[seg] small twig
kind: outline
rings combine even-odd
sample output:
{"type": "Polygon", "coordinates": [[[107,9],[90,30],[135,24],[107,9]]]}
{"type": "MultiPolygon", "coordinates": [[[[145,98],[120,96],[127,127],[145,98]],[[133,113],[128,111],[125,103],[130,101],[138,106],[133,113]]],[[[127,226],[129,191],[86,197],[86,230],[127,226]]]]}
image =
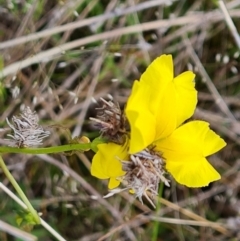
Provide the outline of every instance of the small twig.
{"type": "Polygon", "coordinates": [[[223,13],[225,18],[226,23],[233,36],[234,39],[239,49],[240,49],[240,37],[235,25],[234,24],[232,18],[231,18],[226,6],[223,0],[219,0],[218,3],[219,1],[219,6],[223,13]]]}

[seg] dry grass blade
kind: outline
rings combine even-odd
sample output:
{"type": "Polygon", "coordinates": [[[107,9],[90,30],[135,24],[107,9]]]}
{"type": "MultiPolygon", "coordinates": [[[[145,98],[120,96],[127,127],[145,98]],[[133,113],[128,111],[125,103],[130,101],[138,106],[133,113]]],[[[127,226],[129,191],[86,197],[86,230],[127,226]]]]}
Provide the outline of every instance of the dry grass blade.
{"type": "Polygon", "coordinates": [[[157,29],[161,27],[165,27],[178,26],[186,24],[190,22],[192,23],[201,21],[204,15],[200,14],[199,15],[182,17],[175,20],[161,20],[150,22],[128,27],[126,27],[95,35],[84,38],[63,44],[59,46],[53,48],[49,50],[44,51],[29,58],[15,63],[8,66],[3,69],[0,73],[0,77],[3,78],[11,74],[15,74],[22,69],[34,64],[44,62],[48,62],[55,58],[60,56],[60,55],[65,53],[65,51],[80,47],[94,42],[108,39],[113,38],[120,36],[134,33],[138,33],[143,31],[157,29]]]}
{"type": "Polygon", "coordinates": [[[122,9],[121,8],[117,9],[113,12],[106,13],[103,15],[86,19],[85,19],[75,22],[63,25],[64,26],[58,26],[51,29],[47,29],[40,32],[35,33],[24,36],[11,40],[10,40],[0,43],[0,49],[3,49],[26,43],[30,41],[37,40],[41,38],[47,37],[59,33],[66,31],[72,30],[86,26],[90,26],[91,24],[98,23],[104,23],[104,21],[121,16],[129,14],[140,11],[157,6],[163,5],[166,1],[167,0],[151,0],[146,3],[140,3],[131,7],[126,8],[122,9]]]}
{"type": "MultiPolygon", "coordinates": [[[[207,221],[196,221],[180,219],[172,218],[157,217],[153,217],[150,219],[157,221],[165,223],[177,224],[182,225],[192,225],[197,226],[208,227],[216,229],[218,228],[219,230],[220,225],[212,222],[207,221]]],[[[226,234],[225,232],[224,234],[226,234]]]]}
{"type": "Polygon", "coordinates": [[[240,37],[236,27],[233,22],[231,17],[223,0],[218,0],[219,6],[223,13],[225,18],[225,20],[232,34],[239,49],[240,49],[240,37]]]}
{"type": "MultiPolygon", "coordinates": [[[[175,26],[179,26],[184,25],[189,23],[194,24],[200,23],[203,24],[202,19],[207,22],[211,21],[211,19],[215,21],[222,18],[222,17],[219,13],[214,15],[210,14],[200,14],[200,13],[193,16],[188,16],[182,17],[175,19],[165,20],[161,20],[140,24],[134,26],[121,28],[107,32],[102,33],[91,36],[77,40],[58,46],[34,55],[29,58],[14,63],[4,68],[0,72],[0,77],[3,78],[9,75],[13,75],[22,69],[23,69],[34,64],[44,62],[48,62],[58,57],[59,57],[67,51],[72,49],[81,47],[94,42],[104,40],[110,39],[119,36],[157,29],[162,28],[169,28],[175,26]]],[[[239,15],[240,11],[238,11],[233,14],[239,15]]]]}
{"type": "MultiPolygon", "coordinates": [[[[196,220],[192,222],[196,224],[190,224],[188,225],[193,225],[206,226],[210,227],[225,235],[229,235],[229,233],[228,231],[222,224],[216,223],[211,222],[187,209],[183,208],[182,207],[167,200],[162,198],[159,198],[159,201],[166,206],[169,207],[174,210],[178,211],[184,215],[190,218],[196,220]]],[[[151,216],[151,219],[161,221],[155,216],[151,216]],[[158,219],[155,219],[156,218],[158,219]]],[[[186,220],[190,223],[191,221],[191,220],[186,220]]],[[[168,219],[163,218],[163,220],[167,220],[168,219]]],[[[180,222],[180,220],[176,221],[179,222],[180,222]]],[[[187,221],[185,224],[187,225],[187,221]]],[[[183,223],[184,225],[184,220],[183,223]]],[[[162,221],[164,222],[166,221],[162,221]]]]}
{"type": "Polygon", "coordinates": [[[19,239],[23,240],[24,241],[36,241],[37,239],[38,238],[26,232],[16,228],[8,224],[7,223],[0,220],[0,230],[1,230],[10,234],[14,236],[19,239]]]}

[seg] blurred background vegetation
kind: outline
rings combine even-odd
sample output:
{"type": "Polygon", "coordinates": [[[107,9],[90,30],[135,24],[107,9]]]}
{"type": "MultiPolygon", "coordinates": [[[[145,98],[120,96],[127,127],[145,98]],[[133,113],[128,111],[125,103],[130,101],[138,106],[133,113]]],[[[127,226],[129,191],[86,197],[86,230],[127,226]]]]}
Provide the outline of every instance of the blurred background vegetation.
{"type": "MultiPolygon", "coordinates": [[[[69,138],[63,126],[71,130],[72,136],[85,135],[92,139],[99,135],[89,120],[90,116],[95,117],[98,98],[108,98],[110,94],[123,108],[130,93],[133,81],[139,77],[153,59],[163,53],[172,54],[174,58],[176,75],[188,69],[196,72],[196,87],[199,92],[198,108],[193,118],[209,121],[213,129],[225,139],[228,144],[221,152],[211,157],[210,161],[222,176],[221,180],[201,189],[189,189],[172,181],[171,188],[161,186],[157,209],[153,210],[146,201],[143,205],[127,192],[105,199],[101,197],[107,193],[107,182],[99,180],[91,176],[89,170],[94,152],[78,153],[68,156],[62,154],[42,155],[5,154],[3,157],[8,167],[36,209],[42,213],[42,218],[68,241],[119,240],[183,241],[198,240],[240,240],[240,191],[239,187],[240,151],[240,110],[240,67],[239,62],[240,51],[232,35],[233,31],[227,27],[226,17],[216,0],[157,0],[153,1],[131,0],[0,0],[0,109],[1,145],[5,145],[7,130],[6,119],[19,114],[19,110],[26,106],[37,111],[42,125],[46,128],[51,125],[57,126],[49,129],[52,135],[45,141],[44,146],[53,146],[67,143],[69,138]]],[[[21,213],[21,208],[5,193],[0,190],[0,220],[25,231],[30,231],[28,224],[20,227],[16,224],[16,216],[21,213]]],[[[224,2],[237,29],[240,30],[240,0],[229,0],[224,2]]],[[[41,226],[35,226],[31,233],[43,241],[57,240],[41,226]]],[[[23,240],[8,234],[0,227],[0,241],[23,240]]],[[[11,190],[12,186],[0,169],[0,180],[11,190]]]]}

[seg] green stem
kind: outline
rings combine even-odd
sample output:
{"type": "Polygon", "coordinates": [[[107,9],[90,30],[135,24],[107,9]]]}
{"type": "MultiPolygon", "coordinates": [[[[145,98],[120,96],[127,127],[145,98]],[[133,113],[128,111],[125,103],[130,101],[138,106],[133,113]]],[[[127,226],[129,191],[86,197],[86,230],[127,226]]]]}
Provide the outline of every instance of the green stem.
{"type": "Polygon", "coordinates": [[[70,144],[66,145],[49,147],[45,148],[21,148],[15,147],[1,146],[0,149],[0,153],[15,153],[34,154],[44,154],[59,153],[69,151],[84,151],[91,148],[91,143],[86,143],[88,144],[70,144]]]}
{"type": "MultiPolygon", "coordinates": [[[[151,240],[152,241],[156,241],[158,239],[159,227],[159,222],[157,221],[154,222],[153,230],[153,234],[151,240]]],[[[162,197],[163,189],[164,185],[161,181],[160,185],[159,194],[160,197],[162,197]]],[[[161,205],[162,204],[158,201],[157,204],[156,211],[157,213],[159,209],[160,211],[161,205]]]]}
{"type": "MultiPolygon", "coordinates": [[[[22,208],[27,209],[26,204],[22,202],[23,201],[18,198],[20,197],[18,197],[2,183],[0,181],[0,189],[1,189],[6,193],[15,201],[19,204],[22,208]]],[[[59,234],[49,225],[44,220],[40,218],[41,223],[44,228],[48,230],[48,231],[60,241],[67,241],[59,234]]]]}
{"type": "Polygon", "coordinates": [[[18,184],[15,180],[11,173],[10,173],[1,156],[0,157],[0,166],[7,177],[8,179],[11,183],[23,201],[27,207],[29,212],[32,214],[36,223],[36,224],[40,224],[41,222],[38,214],[35,209],[34,209],[29,201],[18,184]]]}
{"type": "MultiPolygon", "coordinates": [[[[34,154],[42,154],[59,153],[69,151],[82,151],[87,150],[91,148],[91,143],[87,143],[85,144],[70,144],[66,145],[58,146],[43,148],[23,148],[13,147],[1,146],[0,148],[0,152],[1,154],[8,153],[13,153],[34,154]]],[[[40,224],[40,220],[38,215],[36,211],[32,206],[31,204],[14,178],[8,170],[1,156],[0,157],[0,166],[7,177],[27,207],[29,212],[32,214],[37,224],[40,224]]]]}

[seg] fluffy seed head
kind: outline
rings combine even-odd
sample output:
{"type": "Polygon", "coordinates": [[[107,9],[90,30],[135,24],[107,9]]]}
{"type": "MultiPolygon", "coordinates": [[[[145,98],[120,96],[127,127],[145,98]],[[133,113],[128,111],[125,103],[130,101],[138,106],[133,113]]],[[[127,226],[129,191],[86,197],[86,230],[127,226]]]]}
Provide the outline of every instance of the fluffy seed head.
{"type": "Polygon", "coordinates": [[[29,107],[25,107],[25,108],[19,116],[13,116],[12,118],[12,122],[13,124],[10,123],[8,119],[6,119],[7,122],[9,126],[13,131],[13,134],[8,134],[8,135],[11,139],[11,146],[24,147],[29,147],[41,145],[44,138],[50,135],[50,132],[48,131],[43,130],[42,125],[41,127],[38,123],[39,119],[35,111],[33,113],[29,107]]]}

